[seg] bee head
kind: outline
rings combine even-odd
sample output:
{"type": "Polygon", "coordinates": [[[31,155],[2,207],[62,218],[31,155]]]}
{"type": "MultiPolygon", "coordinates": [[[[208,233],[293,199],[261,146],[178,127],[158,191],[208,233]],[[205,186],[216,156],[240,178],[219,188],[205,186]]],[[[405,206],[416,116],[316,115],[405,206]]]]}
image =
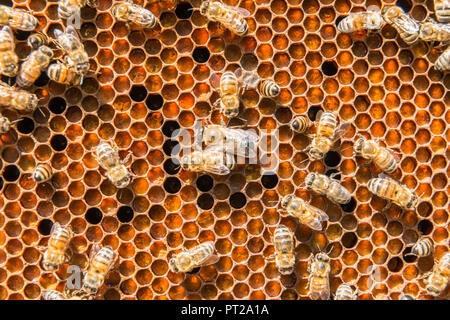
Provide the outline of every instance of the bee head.
{"type": "Polygon", "coordinates": [[[312,185],[315,179],[316,175],[315,173],[310,173],[306,176],[305,180],[305,184],[307,189],[311,188],[312,185]]]}
{"type": "Polygon", "coordinates": [[[200,10],[201,14],[205,15],[207,11],[210,4],[209,1],[206,1],[202,2],[202,3],[200,7],[200,10]]]}
{"type": "Polygon", "coordinates": [[[417,206],[418,198],[414,195],[412,195],[410,199],[410,200],[406,206],[409,209],[415,208],[417,206]]]}
{"type": "Polygon", "coordinates": [[[281,203],[282,208],[286,208],[288,204],[294,196],[292,195],[287,195],[283,197],[281,203]]]}
{"type": "Polygon", "coordinates": [[[310,153],[310,155],[313,159],[318,160],[322,159],[324,157],[324,153],[323,153],[318,150],[314,148],[312,148],[309,153],[310,153]]]}
{"type": "Polygon", "coordinates": [[[43,268],[47,271],[54,271],[58,269],[58,266],[52,263],[48,262],[43,262],[42,264],[43,268]]]}
{"type": "Polygon", "coordinates": [[[369,15],[367,22],[369,30],[370,29],[376,29],[383,23],[381,15],[377,14],[371,14],[373,15],[369,15]]]}
{"type": "Polygon", "coordinates": [[[388,5],[383,8],[382,13],[383,16],[388,19],[393,19],[397,18],[403,14],[405,14],[404,13],[403,9],[397,6],[393,5],[388,5]]]}
{"type": "Polygon", "coordinates": [[[330,260],[327,254],[321,252],[319,253],[318,253],[316,258],[318,262],[328,263],[330,260]]]}
{"type": "Polygon", "coordinates": [[[363,144],[365,140],[364,138],[360,138],[355,142],[354,146],[354,150],[356,155],[362,154],[361,153],[363,147],[363,144]]]}

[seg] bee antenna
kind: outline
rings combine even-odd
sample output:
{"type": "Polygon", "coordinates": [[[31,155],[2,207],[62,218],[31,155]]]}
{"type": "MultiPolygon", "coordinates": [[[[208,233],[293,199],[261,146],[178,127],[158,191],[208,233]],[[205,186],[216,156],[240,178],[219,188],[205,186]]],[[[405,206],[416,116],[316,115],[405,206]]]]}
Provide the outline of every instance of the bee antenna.
{"type": "Polygon", "coordinates": [[[305,160],[301,161],[298,165],[302,165],[301,164],[311,160],[309,158],[308,156],[305,160]]]}
{"type": "Polygon", "coordinates": [[[37,112],[38,110],[40,114],[45,118],[46,117],[45,113],[41,110],[42,109],[38,107],[37,109],[36,107],[37,112]]]}
{"type": "Polygon", "coordinates": [[[350,146],[346,148],[341,150],[341,152],[343,152],[354,147],[352,144],[351,146],[350,146]]]}
{"type": "Polygon", "coordinates": [[[185,11],[191,11],[195,10],[195,8],[189,8],[185,11]]]}

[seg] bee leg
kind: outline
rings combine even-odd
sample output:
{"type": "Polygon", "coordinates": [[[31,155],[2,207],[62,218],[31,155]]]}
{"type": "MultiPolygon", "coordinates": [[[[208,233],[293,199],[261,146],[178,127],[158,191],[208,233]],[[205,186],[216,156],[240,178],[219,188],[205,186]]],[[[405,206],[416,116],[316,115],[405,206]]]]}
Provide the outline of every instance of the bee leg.
{"type": "Polygon", "coordinates": [[[122,164],[124,164],[128,162],[132,156],[132,152],[131,152],[122,160],[122,164]]]}
{"type": "Polygon", "coordinates": [[[266,256],[266,261],[269,261],[270,262],[274,260],[275,258],[275,254],[273,254],[271,255],[267,257],[266,256]]]}
{"type": "Polygon", "coordinates": [[[45,246],[37,246],[36,249],[37,249],[42,253],[43,251],[44,253],[47,248],[46,246],[45,246]]]}
{"type": "Polygon", "coordinates": [[[338,180],[334,178],[336,177],[336,176],[340,174],[340,172],[334,172],[336,173],[332,173],[330,176],[331,180],[332,179],[338,180]]]}

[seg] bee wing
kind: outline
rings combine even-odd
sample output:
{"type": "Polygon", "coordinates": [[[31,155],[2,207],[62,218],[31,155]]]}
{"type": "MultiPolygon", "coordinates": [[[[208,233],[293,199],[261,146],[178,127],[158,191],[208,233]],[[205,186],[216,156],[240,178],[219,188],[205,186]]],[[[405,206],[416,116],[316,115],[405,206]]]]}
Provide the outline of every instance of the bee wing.
{"type": "Polygon", "coordinates": [[[219,77],[218,73],[212,73],[210,77],[210,82],[212,86],[216,89],[220,87],[220,75],[219,77]]]}
{"type": "Polygon", "coordinates": [[[244,71],[246,72],[243,72],[240,78],[240,81],[244,83],[246,87],[253,88],[255,88],[257,85],[259,81],[259,79],[258,75],[254,72],[248,71],[244,71]]]}
{"type": "Polygon", "coordinates": [[[228,9],[235,12],[244,17],[246,17],[250,16],[250,12],[247,10],[243,8],[239,7],[235,7],[227,5],[223,3],[222,4],[223,6],[228,9]]]}
{"type": "Polygon", "coordinates": [[[98,243],[96,243],[92,245],[89,255],[89,263],[90,265],[92,261],[96,254],[100,251],[101,247],[98,243]]]}
{"type": "Polygon", "coordinates": [[[71,25],[70,25],[66,27],[66,33],[73,36],[74,37],[75,37],[81,46],[82,42],[81,39],[78,33],[75,28],[71,25]]]}
{"type": "Polygon", "coordinates": [[[215,166],[210,166],[207,168],[210,173],[221,175],[226,175],[230,173],[229,167],[228,169],[225,165],[217,165],[215,166]]]}
{"type": "Polygon", "coordinates": [[[50,235],[54,233],[53,232],[58,228],[61,228],[61,224],[60,226],[59,222],[55,222],[52,226],[50,233],[50,235]]]}
{"type": "Polygon", "coordinates": [[[335,132],[333,139],[334,141],[338,140],[338,139],[346,134],[351,128],[352,124],[348,122],[345,122],[339,126],[335,132]]]}
{"type": "Polygon", "coordinates": [[[206,266],[214,264],[219,260],[219,257],[215,254],[213,254],[213,255],[197,266],[200,266],[198,267],[202,266],[206,266]]]}
{"type": "Polygon", "coordinates": [[[8,40],[12,42],[12,45],[14,49],[15,47],[14,35],[11,28],[10,27],[6,25],[6,27],[5,25],[2,29],[2,31],[4,31],[7,38],[8,36],[8,40]]]}

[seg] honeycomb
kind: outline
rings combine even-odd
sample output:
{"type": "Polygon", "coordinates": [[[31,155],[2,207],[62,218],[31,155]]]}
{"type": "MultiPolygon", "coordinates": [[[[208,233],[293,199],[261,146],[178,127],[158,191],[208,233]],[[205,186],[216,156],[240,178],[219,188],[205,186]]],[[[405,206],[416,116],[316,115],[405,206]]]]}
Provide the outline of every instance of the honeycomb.
{"type": "MultiPolygon", "coordinates": [[[[173,2],[134,1],[152,11],[159,19],[159,25],[153,30],[128,29],[124,23],[117,23],[111,14],[112,0],[99,0],[96,8],[83,7],[80,34],[90,58],[90,72],[81,86],[69,87],[53,82],[43,74],[31,89],[41,98],[40,111],[23,116],[5,108],[1,113],[11,119],[25,117],[11,131],[1,136],[0,299],[40,299],[44,289],[63,290],[69,264],[87,267],[89,249],[94,242],[112,246],[118,253],[121,261],[108,275],[97,299],[308,299],[308,281],[307,262],[310,254],[323,250],[331,256],[330,286],[332,294],[343,281],[359,288],[359,299],[398,298],[402,292],[421,299],[436,299],[426,293],[421,275],[433,269],[434,261],[448,251],[449,240],[448,185],[448,149],[450,114],[445,110],[450,101],[450,75],[435,71],[433,64],[439,54],[439,49],[421,44],[407,46],[392,27],[386,26],[378,33],[339,34],[335,26],[347,13],[364,10],[369,5],[382,6],[382,1],[340,0],[223,0],[228,5],[238,5],[250,11],[248,35],[240,38],[199,14],[200,0],[173,2]],[[177,128],[192,130],[195,122],[210,115],[217,121],[219,113],[211,107],[218,95],[208,80],[210,75],[239,67],[276,81],[282,89],[277,100],[265,99],[252,89],[243,95],[240,116],[256,129],[280,129],[279,166],[275,172],[262,174],[259,165],[240,166],[227,177],[179,170],[169,154],[179,143],[169,138],[177,128]],[[405,211],[369,193],[366,182],[380,172],[375,166],[353,156],[351,147],[357,133],[376,139],[401,154],[400,168],[393,176],[421,196],[417,211],[405,211]],[[304,114],[313,119],[320,109],[335,111],[342,121],[352,123],[350,132],[338,142],[322,161],[305,162],[309,136],[293,133],[288,124],[294,116],[304,114]],[[100,140],[112,140],[118,145],[122,159],[131,152],[127,166],[136,176],[128,188],[117,190],[105,177],[103,169],[99,169],[93,151],[100,140]],[[71,260],[54,274],[42,270],[39,246],[46,246],[53,222],[71,226],[75,234],[70,244],[71,260]],[[341,207],[320,196],[301,189],[306,174],[312,171],[326,173],[341,172],[342,183],[352,194],[352,203],[341,207]],[[330,220],[322,232],[316,232],[298,223],[278,207],[281,196],[294,193],[327,212],[330,220]],[[220,261],[185,274],[168,271],[168,256],[205,241],[214,241],[220,261]],[[293,275],[279,276],[274,262],[265,259],[274,252],[272,237],[275,227],[282,223],[295,233],[297,261],[293,275]],[[435,256],[417,258],[405,255],[423,233],[435,241],[435,256]],[[40,162],[49,162],[54,170],[52,181],[36,184],[31,177],[32,169],[40,162]]],[[[4,4],[32,11],[40,20],[40,29],[50,35],[54,29],[65,27],[57,15],[57,1],[17,0],[13,3],[3,0],[4,4]]],[[[401,0],[385,2],[399,5],[417,21],[423,21],[433,14],[433,1],[401,0]]],[[[16,52],[22,60],[31,52],[25,41],[29,32],[16,33],[16,52]]],[[[437,300],[449,293],[448,288],[437,300]]]]}

